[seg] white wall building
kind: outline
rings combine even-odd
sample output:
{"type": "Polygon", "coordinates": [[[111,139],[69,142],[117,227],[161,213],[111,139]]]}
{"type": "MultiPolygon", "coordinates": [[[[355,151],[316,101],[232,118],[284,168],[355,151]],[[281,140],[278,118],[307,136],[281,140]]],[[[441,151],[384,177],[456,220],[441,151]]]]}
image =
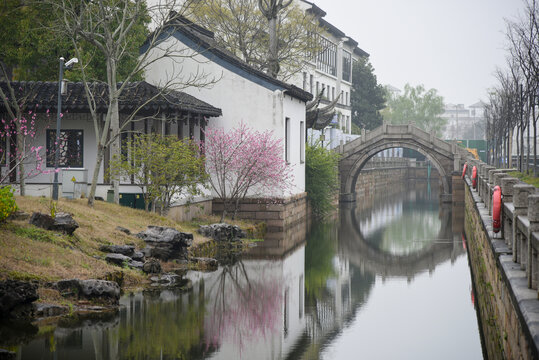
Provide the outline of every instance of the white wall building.
{"type": "Polygon", "coordinates": [[[320,107],[326,106],[340,95],[336,108],[338,127],[348,134],[351,134],[351,120],[352,116],[351,109],[352,65],[359,57],[367,57],[367,53],[358,47],[358,43],[335,26],[323,19],[326,13],[312,2],[301,0],[296,0],[296,4],[304,11],[313,15],[318,19],[320,26],[326,31],[313,36],[318,36],[322,47],[322,51],[305,58],[306,68],[292,79],[292,83],[316,96],[324,88],[324,97],[320,103],[320,107]]]}
{"type": "MultiPolygon", "coordinates": [[[[180,59],[169,57],[163,58],[152,64],[146,72],[147,81],[158,86],[174,79],[193,79],[198,76],[205,82],[214,81],[210,86],[191,86],[182,90],[223,110],[222,116],[210,119],[207,126],[229,129],[237,127],[242,123],[253,129],[260,131],[272,130],[276,138],[281,139],[284,146],[283,157],[293,168],[294,183],[291,193],[279,195],[283,197],[303,193],[305,189],[305,156],[304,149],[306,125],[305,120],[305,104],[312,98],[311,94],[292,85],[287,84],[251,67],[232,54],[220,48],[213,40],[213,33],[181,17],[172,30],[163,36],[160,48],[173,48],[180,59]]],[[[157,57],[161,50],[157,48],[154,53],[157,57]]]]}
{"type": "Polygon", "coordinates": [[[455,139],[460,140],[464,139],[469,140],[485,140],[485,129],[486,125],[484,115],[484,108],[485,104],[481,101],[478,102],[467,107],[463,104],[453,104],[449,103],[444,105],[444,113],[440,116],[448,121],[443,132],[443,138],[451,140],[455,139]]]}

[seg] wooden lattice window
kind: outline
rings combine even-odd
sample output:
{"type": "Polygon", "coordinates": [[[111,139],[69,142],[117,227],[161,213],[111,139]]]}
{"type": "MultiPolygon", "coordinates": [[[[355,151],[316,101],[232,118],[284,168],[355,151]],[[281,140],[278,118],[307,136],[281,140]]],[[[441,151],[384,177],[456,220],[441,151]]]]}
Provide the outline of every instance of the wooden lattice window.
{"type": "MultiPolygon", "coordinates": [[[[83,130],[61,130],[60,133],[59,150],[60,154],[58,167],[83,167],[83,130]]],[[[55,144],[56,140],[56,130],[48,130],[47,131],[47,167],[55,167],[55,152],[56,148],[55,144]]]]}

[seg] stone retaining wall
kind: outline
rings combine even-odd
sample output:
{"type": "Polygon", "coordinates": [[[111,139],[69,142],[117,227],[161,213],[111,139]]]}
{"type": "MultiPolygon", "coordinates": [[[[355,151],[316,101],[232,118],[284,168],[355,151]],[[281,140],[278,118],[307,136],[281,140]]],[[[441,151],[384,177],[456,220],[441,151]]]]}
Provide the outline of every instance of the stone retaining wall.
{"type": "MultiPolygon", "coordinates": [[[[280,199],[275,203],[268,203],[263,199],[250,198],[243,200],[239,207],[237,214],[238,218],[264,221],[267,225],[268,232],[281,232],[294,225],[299,222],[305,221],[307,213],[307,193],[301,193],[285,199],[280,199]]],[[[214,199],[212,207],[215,214],[221,214],[224,208],[224,202],[220,199],[214,199]]],[[[231,214],[234,210],[232,206],[227,206],[227,212],[231,214]]]]}
{"type": "MultiPolygon", "coordinates": [[[[520,264],[513,261],[513,251],[501,234],[507,232],[502,229],[496,236],[492,230],[492,217],[489,213],[489,202],[485,203],[477,190],[472,190],[470,180],[466,179],[464,188],[466,213],[465,230],[468,241],[468,248],[471,267],[477,295],[477,304],[479,309],[486,350],[489,359],[538,359],[539,321],[539,303],[537,291],[528,287],[526,271],[522,271],[520,264]]],[[[482,188],[482,194],[489,193],[489,188],[482,188]]]]}

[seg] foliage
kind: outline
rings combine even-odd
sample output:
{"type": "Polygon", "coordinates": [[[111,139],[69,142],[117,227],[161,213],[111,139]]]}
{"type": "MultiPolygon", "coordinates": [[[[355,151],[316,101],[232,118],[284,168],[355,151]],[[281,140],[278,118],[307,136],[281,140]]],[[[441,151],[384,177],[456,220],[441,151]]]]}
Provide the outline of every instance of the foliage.
{"type": "Polygon", "coordinates": [[[200,192],[199,186],[205,183],[207,175],[204,169],[204,158],[199,155],[198,147],[191,141],[183,141],[174,136],[162,136],[154,134],[139,134],[124,143],[125,150],[119,160],[113,160],[111,166],[112,171],[118,171],[120,176],[132,178],[134,183],[140,187],[144,195],[146,210],[151,202],[154,207],[158,206],[163,210],[168,208],[173,200],[182,194],[195,195],[200,192]]]}
{"type": "Polygon", "coordinates": [[[306,144],[306,162],[305,187],[312,207],[313,213],[317,216],[323,217],[335,208],[334,204],[335,196],[339,190],[338,167],[339,154],[323,147],[319,141],[312,144],[306,144]]]}
{"type": "MultiPolygon", "coordinates": [[[[193,1],[190,17],[197,23],[215,33],[215,38],[219,45],[230,51],[252,66],[264,72],[270,68],[268,53],[270,38],[268,34],[268,20],[264,17],[259,9],[258,0],[209,0],[207,1],[193,1]]],[[[321,32],[319,25],[312,15],[304,13],[297,5],[292,4],[281,10],[276,23],[276,36],[278,40],[277,57],[278,67],[278,78],[286,80],[303,69],[305,54],[316,54],[321,48],[313,35],[321,32]]]]}
{"type": "Polygon", "coordinates": [[[394,124],[405,124],[412,123],[427,132],[434,131],[437,136],[441,136],[442,130],[447,121],[439,116],[444,112],[444,106],[443,97],[438,95],[436,89],[426,90],[422,84],[414,87],[406,83],[404,90],[404,94],[389,97],[387,106],[382,113],[384,121],[394,124]]]}
{"type": "Polygon", "coordinates": [[[261,133],[250,129],[241,123],[239,127],[228,130],[221,128],[208,128],[205,133],[205,141],[203,147],[206,158],[206,169],[210,175],[210,183],[217,196],[223,201],[224,205],[221,221],[223,220],[228,207],[233,206],[234,210],[232,218],[234,219],[241,200],[248,196],[259,196],[265,198],[283,196],[289,191],[292,185],[292,178],[291,169],[283,159],[283,148],[280,139],[273,139],[273,132],[267,131],[261,133]]]}
{"type": "MultiPolygon", "coordinates": [[[[107,70],[104,56],[96,46],[86,41],[80,40],[74,45],[70,39],[72,34],[65,35],[57,24],[62,20],[63,14],[59,12],[57,5],[49,1],[35,1],[5,0],[0,5],[0,21],[7,30],[0,33],[0,57],[6,66],[9,74],[16,80],[52,81],[58,80],[58,62],[60,57],[68,59],[76,55],[75,46],[79,47],[80,61],[85,64],[85,70],[90,80],[107,81],[107,70]],[[46,13],[51,16],[42,16],[46,13]]],[[[139,48],[148,34],[147,24],[149,23],[149,17],[147,13],[137,19],[131,30],[127,35],[128,40],[125,44],[124,51],[118,63],[118,81],[124,80],[134,66],[139,53],[139,48]]],[[[81,70],[78,68],[68,74],[71,81],[80,81],[82,77],[81,70]]],[[[142,80],[142,74],[138,74],[133,80],[142,80]]]]}
{"type": "Polygon", "coordinates": [[[374,73],[374,69],[367,58],[361,57],[353,66],[353,80],[351,92],[352,122],[358,126],[367,130],[371,130],[382,125],[382,117],[379,111],[385,108],[386,96],[386,92],[382,85],[378,84],[376,75],[374,73]]]}
{"type": "Polygon", "coordinates": [[[336,246],[337,242],[335,229],[335,224],[330,222],[326,223],[319,222],[314,224],[309,235],[305,249],[305,285],[306,303],[311,303],[322,297],[321,295],[326,286],[327,279],[336,275],[333,265],[333,259],[336,254],[336,246]]]}
{"type": "Polygon", "coordinates": [[[0,222],[4,221],[13,213],[17,210],[17,205],[14,198],[13,194],[14,190],[9,186],[0,187],[0,222]]]}

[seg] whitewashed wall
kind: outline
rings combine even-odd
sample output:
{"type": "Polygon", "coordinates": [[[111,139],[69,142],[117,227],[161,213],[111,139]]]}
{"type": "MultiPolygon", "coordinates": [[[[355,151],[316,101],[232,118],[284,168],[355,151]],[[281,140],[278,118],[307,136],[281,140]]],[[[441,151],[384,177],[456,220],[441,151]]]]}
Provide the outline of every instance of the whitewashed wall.
{"type": "MultiPolygon", "coordinates": [[[[185,92],[222,110],[223,115],[218,118],[211,118],[208,127],[221,127],[228,129],[236,127],[243,123],[255,130],[261,131],[272,130],[275,137],[282,140],[284,146],[285,122],[286,116],[292,120],[291,144],[294,154],[299,154],[299,121],[305,121],[305,103],[284,95],[279,89],[271,90],[210,60],[215,56],[208,52],[204,55],[198,54],[171,36],[160,45],[161,49],[173,46],[177,54],[183,54],[184,58],[163,58],[152,64],[146,72],[146,81],[160,87],[172,79],[177,82],[175,86],[185,92]],[[181,88],[188,80],[197,76],[202,84],[214,79],[215,83],[209,86],[192,86],[181,88]]],[[[304,192],[304,165],[299,162],[299,156],[293,156],[291,163],[294,173],[293,193],[299,193],[304,192]]],[[[153,56],[159,56],[162,50],[156,49],[153,56]]],[[[282,193],[282,196],[291,195],[282,193]]],[[[285,155],[283,150],[283,160],[285,155]]]]}

